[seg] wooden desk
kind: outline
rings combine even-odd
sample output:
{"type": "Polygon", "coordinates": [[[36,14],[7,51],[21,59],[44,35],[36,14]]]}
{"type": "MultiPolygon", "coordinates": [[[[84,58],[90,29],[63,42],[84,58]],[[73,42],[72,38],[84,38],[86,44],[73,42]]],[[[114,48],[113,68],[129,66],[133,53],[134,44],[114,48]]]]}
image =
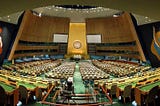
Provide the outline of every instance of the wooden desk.
{"type": "MultiPolygon", "coordinates": [[[[13,104],[13,106],[16,106],[18,102],[19,98],[19,92],[17,88],[15,86],[9,85],[4,82],[1,82],[0,80],[0,85],[4,88],[6,93],[9,98],[9,102],[11,102],[12,101],[11,98],[13,95],[13,103],[10,103],[12,105],[13,104]]],[[[2,95],[1,94],[1,96],[2,96],[2,95]]]]}
{"type": "Polygon", "coordinates": [[[125,87],[128,85],[132,85],[132,88],[135,88],[137,82],[136,81],[134,82],[126,83],[118,85],[116,92],[116,97],[119,98],[117,97],[121,96],[122,92],[123,92],[125,87]]]}
{"type": "Polygon", "coordinates": [[[141,82],[136,83],[139,85],[144,85],[148,83],[152,83],[156,81],[160,80],[159,75],[158,77],[154,76],[156,77],[147,78],[149,79],[146,78],[146,80],[141,82]]]}
{"type": "Polygon", "coordinates": [[[150,90],[151,89],[156,86],[159,85],[160,88],[160,81],[155,81],[157,82],[150,83],[142,86],[136,87],[134,92],[135,94],[135,101],[136,101],[138,105],[142,105],[140,104],[144,101],[142,101],[142,97],[148,94],[150,90]]]}
{"type": "Polygon", "coordinates": [[[36,82],[32,84],[34,84],[34,85],[42,89],[47,89],[49,85],[50,84],[39,83],[41,82],[36,82]]]}
{"type": "Polygon", "coordinates": [[[34,84],[28,83],[23,81],[19,81],[18,84],[18,86],[21,85],[26,87],[27,89],[27,90],[31,91],[35,91],[36,87],[34,84]]]}

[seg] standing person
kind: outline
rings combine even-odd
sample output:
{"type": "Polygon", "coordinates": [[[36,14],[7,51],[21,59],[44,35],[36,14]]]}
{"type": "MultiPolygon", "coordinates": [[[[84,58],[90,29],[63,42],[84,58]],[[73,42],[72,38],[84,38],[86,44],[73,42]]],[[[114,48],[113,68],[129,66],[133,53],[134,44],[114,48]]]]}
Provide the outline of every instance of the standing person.
{"type": "Polygon", "coordinates": [[[3,44],[2,39],[2,28],[0,26],[0,55],[2,52],[2,48],[3,44]]]}

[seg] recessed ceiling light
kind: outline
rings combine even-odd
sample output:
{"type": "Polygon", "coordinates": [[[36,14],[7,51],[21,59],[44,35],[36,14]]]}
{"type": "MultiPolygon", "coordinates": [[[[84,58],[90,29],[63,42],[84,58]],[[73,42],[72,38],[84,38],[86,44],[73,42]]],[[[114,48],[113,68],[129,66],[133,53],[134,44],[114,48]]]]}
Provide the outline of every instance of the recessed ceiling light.
{"type": "Polygon", "coordinates": [[[147,19],[149,17],[146,16],[145,18],[147,19]]]}

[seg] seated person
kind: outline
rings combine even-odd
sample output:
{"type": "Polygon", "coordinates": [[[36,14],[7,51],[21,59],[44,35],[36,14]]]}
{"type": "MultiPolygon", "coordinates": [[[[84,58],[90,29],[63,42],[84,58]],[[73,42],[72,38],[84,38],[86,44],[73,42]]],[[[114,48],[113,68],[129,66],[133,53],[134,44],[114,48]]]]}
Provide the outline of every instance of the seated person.
{"type": "Polygon", "coordinates": [[[63,83],[62,88],[63,91],[61,91],[65,94],[66,93],[71,93],[69,94],[73,93],[74,94],[73,80],[72,76],[71,78],[70,76],[67,81],[63,83]]]}
{"type": "Polygon", "coordinates": [[[73,85],[72,81],[67,81],[67,89],[65,90],[72,91],[73,91],[73,85]]]}
{"type": "Polygon", "coordinates": [[[62,95],[64,95],[65,99],[63,100],[63,104],[65,100],[69,100],[68,101],[71,99],[72,95],[73,93],[74,95],[74,90],[72,77],[70,80],[70,77],[69,77],[66,83],[66,85],[65,90],[64,90],[62,95]]]}

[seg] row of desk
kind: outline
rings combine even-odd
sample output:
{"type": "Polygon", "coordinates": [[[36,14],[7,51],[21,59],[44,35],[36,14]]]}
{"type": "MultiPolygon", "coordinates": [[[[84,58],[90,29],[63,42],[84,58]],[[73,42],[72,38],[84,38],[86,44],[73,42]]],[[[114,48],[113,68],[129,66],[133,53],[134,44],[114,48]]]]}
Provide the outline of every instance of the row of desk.
{"type": "MultiPolygon", "coordinates": [[[[135,100],[139,106],[140,105],[144,102],[142,99],[142,98],[146,96],[152,88],[158,85],[160,90],[160,80],[158,80],[158,81],[146,84],[142,86],[136,87],[134,91],[135,96],[135,100]]],[[[158,94],[157,93],[157,95],[158,95],[158,94]]]]}
{"type": "Polygon", "coordinates": [[[21,85],[27,88],[28,91],[33,93],[36,94],[37,90],[36,92],[37,88],[45,89],[47,92],[48,86],[49,88],[49,83],[45,83],[28,81],[27,80],[26,78],[18,78],[17,76],[17,78],[13,76],[12,77],[12,80],[9,80],[7,79],[11,77],[11,76],[8,76],[8,77],[4,75],[2,76],[1,74],[0,79],[0,86],[2,86],[4,88],[8,98],[8,101],[11,103],[8,103],[14,106],[16,106],[19,100],[19,86],[21,85]],[[16,82],[11,81],[13,80],[16,82]]]}
{"type": "MultiPolygon", "coordinates": [[[[12,106],[13,103],[13,106],[16,106],[18,102],[19,98],[19,93],[18,88],[14,87],[16,86],[9,85],[4,82],[1,82],[0,80],[0,86],[2,86],[4,88],[7,95],[9,101],[11,105],[12,106]],[[13,100],[10,99],[13,98],[13,100]]],[[[1,94],[1,96],[2,96],[2,95],[1,94]]]]}
{"type": "Polygon", "coordinates": [[[135,100],[139,106],[140,105],[144,102],[142,99],[143,97],[147,95],[152,88],[158,85],[160,88],[160,79],[159,77],[160,73],[158,74],[142,77],[128,78],[124,78],[122,82],[121,80],[123,79],[119,79],[119,82],[118,79],[110,81],[108,80],[95,80],[94,83],[96,85],[98,84],[99,86],[103,86],[105,89],[109,91],[110,90],[112,85],[116,83],[117,84],[116,95],[117,99],[120,95],[121,97],[122,92],[124,92],[124,88],[128,85],[132,85],[132,96],[134,96],[135,100]]]}
{"type": "Polygon", "coordinates": [[[160,89],[160,79],[154,81],[154,77],[153,79],[153,82],[151,82],[146,84],[140,85],[142,86],[137,86],[137,83],[139,82],[135,81],[134,81],[130,83],[126,83],[118,85],[118,87],[116,93],[116,95],[117,99],[120,95],[121,97],[121,93],[125,90],[123,89],[128,85],[132,85],[132,90],[134,95],[133,95],[138,106],[141,106],[144,101],[141,99],[146,96],[152,88],[158,85],[160,89]]]}

